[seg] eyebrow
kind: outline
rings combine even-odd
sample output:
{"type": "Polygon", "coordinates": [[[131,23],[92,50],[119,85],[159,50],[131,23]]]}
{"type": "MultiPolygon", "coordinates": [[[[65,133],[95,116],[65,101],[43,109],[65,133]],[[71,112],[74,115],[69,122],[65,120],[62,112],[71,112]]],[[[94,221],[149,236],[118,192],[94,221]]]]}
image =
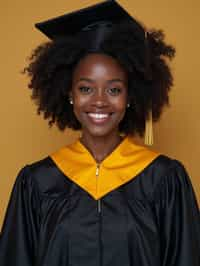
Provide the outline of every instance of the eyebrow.
{"type": "MultiPolygon", "coordinates": [[[[109,80],[108,79],[108,83],[119,82],[124,83],[125,85],[125,81],[122,79],[117,78],[109,80]]],[[[94,83],[94,80],[92,79],[87,78],[83,77],[84,78],[80,78],[79,81],[86,81],[92,83],[94,83]]]]}

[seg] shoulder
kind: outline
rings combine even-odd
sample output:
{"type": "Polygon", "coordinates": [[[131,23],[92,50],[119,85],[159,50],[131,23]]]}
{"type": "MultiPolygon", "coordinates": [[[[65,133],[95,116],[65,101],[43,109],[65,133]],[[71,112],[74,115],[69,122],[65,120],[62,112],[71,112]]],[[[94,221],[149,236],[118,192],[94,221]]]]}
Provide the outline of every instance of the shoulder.
{"type": "Polygon", "coordinates": [[[184,166],[180,161],[162,154],[161,154],[148,165],[142,172],[139,176],[141,177],[140,182],[141,183],[142,182],[143,184],[147,189],[150,193],[151,194],[164,183],[168,182],[169,183],[173,183],[173,185],[178,182],[186,182],[184,181],[190,182],[190,180],[187,174],[186,170],[184,166]]]}
{"type": "Polygon", "coordinates": [[[49,156],[47,156],[41,159],[42,160],[35,161],[31,163],[26,165],[27,171],[29,171],[33,177],[34,175],[35,179],[37,176],[42,174],[47,173],[52,170],[55,169],[55,165],[49,156]]]}
{"type": "MultiPolygon", "coordinates": [[[[159,155],[146,170],[149,176],[151,172],[151,180],[148,182],[151,182],[152,186],[151,194],[153,197],[158,194],[164,194],[168,193],[168,194],[181,192],[182,191],[189,192],[193,191],[192,183],[189,175],[183,163],[177,159],[171,158],[165,155],[159,155]]],[[[146,180],[148,180],[147,177],[146,180]]]]}
{"type": "Polygon", "coordinates": [[[69,181],[59,169],[57,166],[49,156],[48,156],[44,158],[26,165],[21,171],[25,172],[26,178],[31,182],[35,184],[41,193],[45,193],[52,190],[52,191],[61,190],[67,186],[68,186],[69,181]]]}
{"type": "Polygon", "coordinates": [[[153,171],[156,176],[158,180],[162,178],[168,173],[171,172],[178,170],[181,171],[186,171],[184,166],[183,163],[178,160],[167,156],[162,154],[160,154],[156,159],[152,161],[152,163],[148,166],[146,170],[153,171]]]}
{"type": "Polygon", "coordinates": [[[157,179],[157,182],[163,181],[164,178],[168,178],[172,177],[174,178],[186,175],[187,173],[187,171],[185,167],[182,162],[176,159],[168,157],[169,156],[164,155],[160,155],[152,162],[152,166],[151,166],[157,179]]]}

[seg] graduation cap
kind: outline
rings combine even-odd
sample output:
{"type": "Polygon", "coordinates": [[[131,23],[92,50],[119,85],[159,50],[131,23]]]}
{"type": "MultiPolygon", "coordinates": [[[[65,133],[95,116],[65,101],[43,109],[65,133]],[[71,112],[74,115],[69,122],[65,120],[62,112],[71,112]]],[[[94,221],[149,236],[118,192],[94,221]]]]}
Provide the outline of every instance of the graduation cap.
{"type": "Polygon", "coordinates": [[[144,36],[144,30],[141,26],[133,17],[128,14],[126,10],[121,7],[116,1],[112,0],[108,0],[95,5],[90,6],[86,8],[81,9],[77,11],[73,12],[35,24],[36,28],[38,29],[48,37],[53,40],[54,40],[60,37],[75,36],[73,35],[79,34],[85,40],[90,39],[90,45],[92,40],[94,49],[98,47],[102,40],[115,28],[123,21],[129,22],[137,27],[142,33],[144,36]]]}

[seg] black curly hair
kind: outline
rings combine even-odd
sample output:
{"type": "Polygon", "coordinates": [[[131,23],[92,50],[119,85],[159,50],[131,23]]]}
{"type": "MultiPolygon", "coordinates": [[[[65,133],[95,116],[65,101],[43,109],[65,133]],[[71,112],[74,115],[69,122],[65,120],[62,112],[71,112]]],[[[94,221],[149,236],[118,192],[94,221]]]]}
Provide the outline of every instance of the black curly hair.
{"type": "MultiPolygon", "coordinates": [[[[115,58],[124,67],[128,74],[128,99],[130,106],[127,110],[124,117],[119,126],[120,132],[126,134],[135,134],[144,135],[145,127],[145,120],[148,119],[150,110],[152,110],[152,117],[154,122],[159,120],[161,114],[164,106],[169,106],[169,92],[173,84],[173,77],[168,63],[168,59],[172,59],[175,54],[175,49],[172,45],[167,45],[164,40],[165,34],[160,30],[147,30],[139,23],[138,28],[128,23],[120,23],[112,32],[101,44],[101,52],[109,55],[115,58]]],[[[72,74],[74,69],[81,58],[88,54],[87,45],[84,45],[84,40],[78,35],[72,36],[58,38],[53,41],[49,41],[37,47],[29,58],[29,65],[22,71],[30,77],[30,82],[28,86],[32,91],[31,97],[38,106],[37,113],[43,112],[45,119],[49,119],[49,125],[50,127],[55,123],[61,131],[67,127],[76,130],[81,130],[81,125],[73,113],[73,109],[68,100],[72,79],[72,74]]]]}

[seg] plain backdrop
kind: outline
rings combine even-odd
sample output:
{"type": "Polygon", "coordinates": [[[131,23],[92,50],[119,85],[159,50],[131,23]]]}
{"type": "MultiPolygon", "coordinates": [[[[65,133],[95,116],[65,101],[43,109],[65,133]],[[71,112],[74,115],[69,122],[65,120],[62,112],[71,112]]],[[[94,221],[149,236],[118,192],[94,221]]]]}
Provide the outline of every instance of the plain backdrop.
{"type": "MultiPolygon", "coordinates": [[[[13,184],[19,170],[26,164],[39,160],[75,139],[78,135],[70,130],[61,133],[55,126],[50,130],[47,123],[42,116],[36,116],[36,107],[30,98],[30,91],[27,87],[28,79],[19,73],[27,63],[27,59],[33,48],[42,42],[48,39],[34,28],[34,23],[72,11],[98,2],[98,1],[81,0],[68,1],[64,0],[52,1],[54,0],[14,1],[8,0],[1,3],[0,14],[0,61],[1,88],[0,101],[1,126],[0,135],[1,162],[0,173],[0,226],[1,226],[13,184]]],[[[199,121],[200,113],[199,107],[200,91],[199,87],[200,81],[200,58],[199,54],[200,40],[199,28],[200,24],[200,0],[170,0],[166,1],[154,0],[122,0],[118,2],[130,13],[149,27],[164,29],[168,42],[176,46],[177,52],[175,60],[171,63],[174,76],[174,86],[170,95],[171,99],[171,107],[164,112],[161,120],[154,127],[154,139],[155,143],[152,149],[157,150],[169,156],[181,160],[190,174],[195,192],[200,203],[199,169],[200,147],[199,139],[200,133],[200,125],[199,121]]]]}

